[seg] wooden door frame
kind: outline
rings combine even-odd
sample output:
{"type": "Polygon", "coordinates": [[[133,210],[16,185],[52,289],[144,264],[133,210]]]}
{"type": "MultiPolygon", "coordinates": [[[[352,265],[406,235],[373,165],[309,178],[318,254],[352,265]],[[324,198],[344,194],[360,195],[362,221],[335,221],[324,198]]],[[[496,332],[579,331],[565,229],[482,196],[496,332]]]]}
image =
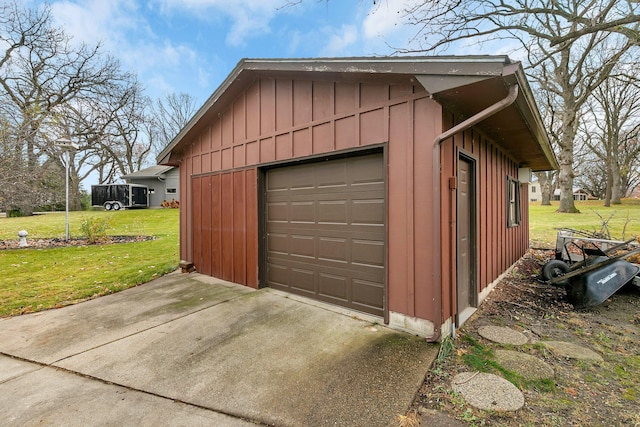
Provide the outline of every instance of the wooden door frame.
{"type": "MultiPolygon", "coordinates": [[[[479,292],[478,285],[478,201],[478,157],[461,148],[458,147],[456,157],[456,178],[459,174],[459,166],[461,161],[467,162],[471,167],[470,175],[473,180],[472,184],[473,188],[470,192],[470,210],[469,215],[471,219],[470,224],[470,249],[471,253],[469,257],[471,263],[470,268],[471,273],[470,284],[470,298],[469,307],[473,309],[477,308],[479,292]]],[[[459,221],[458,202],[457,203],[459,187],[455,192],[456,202],[455,204],[456,208],[455,214],[456,218],[455,237],[453,244],[456,262],[456,278],[454,286],[455,302],[454,308],[455,312],[455,322],[458,327],[471,315],[467,313],[462,319],[458,310],[458,303],[457,299],[458,291],[458,277],[459,275],[457,263],[458,225],[459,221]]]]}

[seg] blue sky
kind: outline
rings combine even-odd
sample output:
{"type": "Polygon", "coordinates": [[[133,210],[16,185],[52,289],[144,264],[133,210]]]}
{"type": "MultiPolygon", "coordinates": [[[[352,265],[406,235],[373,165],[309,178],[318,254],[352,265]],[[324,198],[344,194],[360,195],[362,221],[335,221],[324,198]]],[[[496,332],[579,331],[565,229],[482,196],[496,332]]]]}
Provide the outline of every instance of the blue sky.
{"type": "MultiPolygon", "coordinates": [[[[92,44],[101,42],[107,52],[120,60],[124,69],[135,72],[151,97],[155,98],[168,93],[187,93],[195,97],[199,104],[204,102],[242,58],[266,58],[389,55],[395,51],[392,47],[408,47],[413,29],[402,24],[402,10],[419,0],[377,0],[375,6],[373,0],[304,0],[298,5],[286,7],[286,0],[54,0],[49,2],[55,24],[64,28],[74,41],[92,44]]],[[[45,3],[39,0],[31,0],[34,4],[45,3]]]]}

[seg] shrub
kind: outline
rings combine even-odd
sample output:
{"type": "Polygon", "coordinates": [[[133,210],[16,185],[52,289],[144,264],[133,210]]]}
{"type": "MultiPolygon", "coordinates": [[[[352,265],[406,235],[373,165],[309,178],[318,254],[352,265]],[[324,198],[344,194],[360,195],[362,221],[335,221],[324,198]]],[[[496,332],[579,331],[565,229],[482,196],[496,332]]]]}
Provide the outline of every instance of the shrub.
{"type": "Polygon", "coordinates": [[[109,219],[105,217],[98,217],[96,218],[83,218],[82,222],[80,227],[82,236],[86,238],[89,244],[93,244],[98,242],[104,240],[107,234],[107,230],[109,227],[109,219]]]}
{"type": "Polygon", "coordinates": [[[179,208],[179,201],[174,199],[172,199],[169,201],[165,199],[161,204],[161,207],[166,208],[175,208],[175,209],[179,208]]]}

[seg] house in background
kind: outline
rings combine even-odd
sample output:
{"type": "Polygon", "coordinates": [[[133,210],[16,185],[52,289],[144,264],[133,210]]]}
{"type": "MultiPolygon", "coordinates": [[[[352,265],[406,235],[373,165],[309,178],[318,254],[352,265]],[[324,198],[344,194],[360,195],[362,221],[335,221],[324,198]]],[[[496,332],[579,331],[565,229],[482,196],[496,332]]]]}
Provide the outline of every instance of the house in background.
{"type": "Polygon", "coordinates": [[[538,201],[542,199],[541,189],[540,185],[538,181],[536,181],[529,184],[529,201],[534,202],[538,201]]]}
{"type": "MultiPolygon", "coordinates": [[[[582,189],[578,188],[574,188],[573,191],[573,197],[575,201],[584,201],[592,199],[596,199],[593,197],[588,193],[582,189]]],[[[552,200],[556,201],[560,201],[561,190],[559,189],[555,189],[553,195],[552,200]]]]}
{"type": "Polygon", "coordinates": [[[503,56],[466,57],[327,58],[323,59],[245,59],[238,65],[158,158],[158,163],[180,167],[180,255],[185,264],[192,263],[199,272],[256,288],[270,287],[374,316],[379,322],[435,340],[448,335],[471,315],[504,273],[527,251],[529,245],[528,186],[532,171],[557,169],[557,163],[521,64],[503,56]]]}
{"type": "Polygon", "coordinates": [[[179,201],[180,195],[180,181],[179,168],[172,166],[160,165],[156,165],[121,177],[128,183],[133,184],[146,185],[149,189],[149,207],[160,207],[163,201],[170,201],[172,200],[179,201]]]}

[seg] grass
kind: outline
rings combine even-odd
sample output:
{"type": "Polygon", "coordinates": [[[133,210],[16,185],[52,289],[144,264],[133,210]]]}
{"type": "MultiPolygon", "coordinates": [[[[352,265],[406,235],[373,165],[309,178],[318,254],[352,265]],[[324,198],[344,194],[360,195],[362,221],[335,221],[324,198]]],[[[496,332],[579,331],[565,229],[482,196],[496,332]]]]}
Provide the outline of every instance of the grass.
{"type": "Polygon", "coordinates": [[[577,214],[556,213],[559,202],[552,202],[552,206],[541,206],[539,201],[529,203],[530,227],[530,239],[534,247],[554,247],[557,233],[556,228],[569,228],[594,232],[601,232],[602,222],[601,217],[608,222],[610,234],[615,241],[640,236],[640,199],[623,199],[622,204],[604,208],[602,201],[576,201],[576,207],[582,212],[577,214]]]}
{"type": "Polygon", "coordinates": [[[551,392],[555,390],[555,382],[551,379],[529,380],[516,373],[502,367],[498,362],[494,360],[494,354],[491,348],[483,345],[473,338],[465,334],[462,338],[471,345],[471,352],[462,355],[462,360],[473,370],[490,373],[497,373],[520,389],[533,389],[545,392],[551,392]]]}
{"type": "MultiPolygon", "coordinates": [[[[0,285],[0,317],[33,312],[66,305],[87,299],[112,293],[140,284],[175,270],[179,264],[178,209],[160,209],[156,210],[128,210],[116,212],[71,212],[69,220],[71,237],[81,237],[80,227],[83,220],[90,218],[108,218],[109,224],[108,235],[140,235],[155,236],[154,240],[131,243],[38,249],[20,249],[0,251],[0,265],[2,269],[2,281],[0,285]]],[[[0,240],[17,239],[17,232],[23,228],[29,232],[28,239],[37,238],[65,237],[65,217],[63,212],[17,218],[0,218],[0,240]]]]}
{"type": "MultiPolygon", "coordinates": [[[[128,210],[116,212],[95,211],[70,213],[70,232],[72,237],[81,237],[81,223],[86,219],[107,219],[109,224],[108,235],[154,235],[156,240],[112,245],[96,245],[48,249],[25,249],[0,251],[0,266],[2,270],[2,281],[0,285],[0,317],[32,312],[71,304],[85,299],[108,294],[146,282],[176,269],[179,261],[178,210],[174,209],[128,210]]],[[[601,201],[575,202],[581,214],[564,214],[556,213],[558,202],[552,202],[552,206],[542,206],[538,203],[530,203],[530,237],[534,246],[554,247],[558,227],[598,231],[602,225],[599,215],[606,219],[613,214],[609,226],[612,236],[621,239],[624,226],[626,238],[640,235],[640,200],[625,199],[622,205],[604,208],[601,201]]],[[[65,213],[51,213],[32,217],[12,218],[0,218],[0,240],[17,239],[18,230],[26,229],[30,238],[64,237],[65,227],[65,213]]]]}

